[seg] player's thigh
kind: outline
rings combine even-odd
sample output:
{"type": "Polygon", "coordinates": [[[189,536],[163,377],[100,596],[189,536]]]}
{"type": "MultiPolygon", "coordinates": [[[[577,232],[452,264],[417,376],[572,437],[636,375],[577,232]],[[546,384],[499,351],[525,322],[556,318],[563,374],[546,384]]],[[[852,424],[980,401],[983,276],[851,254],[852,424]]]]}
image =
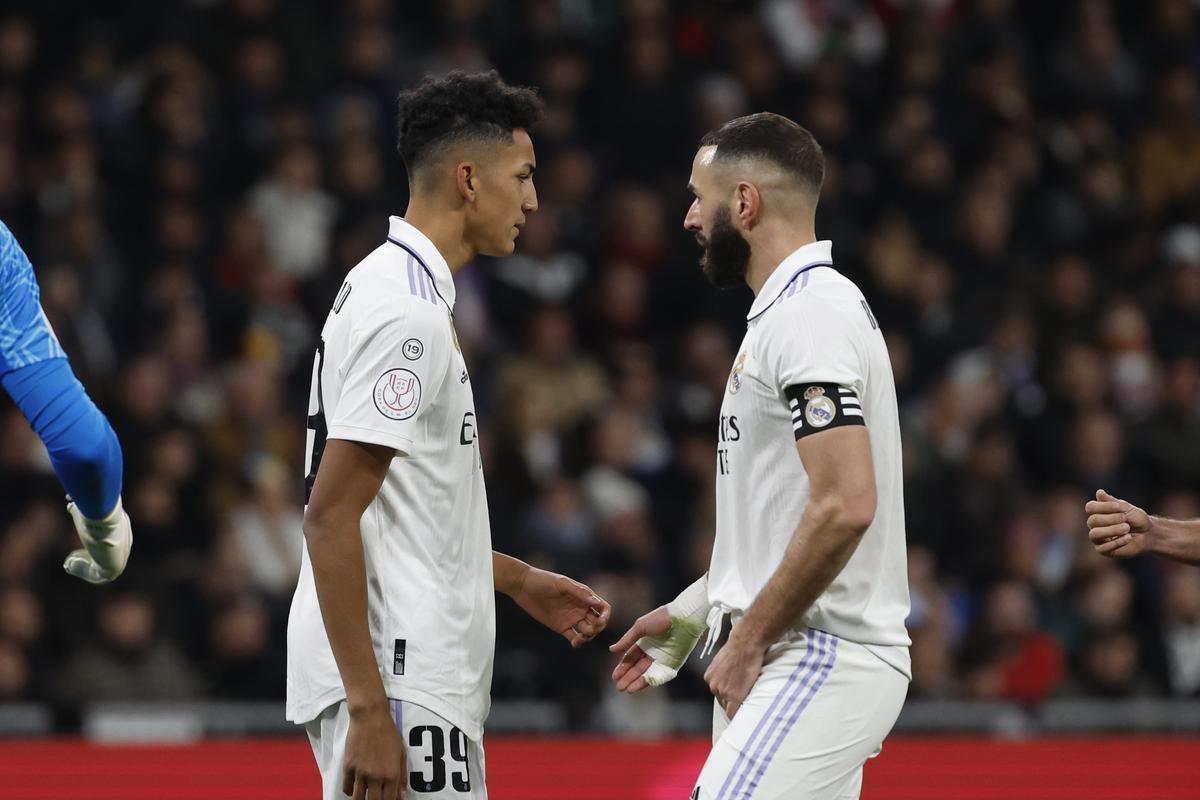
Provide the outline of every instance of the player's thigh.
{"type": "Polygon", "coordinates": [[[420,705],[405,701],[399,704],[397,717],[406,745],[406,767],[409,773],[407,799],[412,800],[486,800],[485,765],[482,742],[469,739],[465,733],[440,716],[420,705]]]}
{"type": "Polygon", "coordinates": [[[717,741],[698,779],[699,798],[729,800],[752,797],[756,800],[839,800],[858,796],[863,762],[877,753],[895,721],[907,691],[907,679],[861,646],[819,633],[810,639],[811,648],[801,644],[767,666],[746,702],[717,741]]]}

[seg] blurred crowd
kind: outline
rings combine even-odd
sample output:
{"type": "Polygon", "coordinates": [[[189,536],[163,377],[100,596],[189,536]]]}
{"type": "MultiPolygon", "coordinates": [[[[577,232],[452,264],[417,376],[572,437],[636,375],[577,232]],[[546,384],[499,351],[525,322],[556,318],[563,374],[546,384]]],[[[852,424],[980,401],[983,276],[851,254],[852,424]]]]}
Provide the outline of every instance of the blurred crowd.
{"type": "MultiPolygon", "coordinates": [[[[450,0],[444,2],[225,0],[87,4],[12,0],[0,12],[0,212],[36,265],[45,309],[84,384],[113,421],[126,453],[125,503],[135,525],[134,558],[118,583],[97,589],[62,574],[73,533],[44,451],[11,403],[0,408],[0,700],[48,702],[66,725],[84,704],[110,699],[282,698],[285,617],[299,564],[305,412],[315,339],[344,273],[384,239],[388,215],[403,213],[408,188],[394,145],[395,94],[427,73],[496,67],[508,81],[539,86],[549,112],[537,135],[539,202],[511,258],[473,262],[458,277],[457,327],[475,385],[496,548],[586,581],[614,602],[611,642],[638,615],[671,597],[706,568],[712,540],[717,411],[750,303],[749,291],[715,292],[698,273],[698,246],[682,228],[691,158],[700,135],[731,117],[763,109],[785,114],[813,130],[829,160],[817,234],[833,240],[836,264],[865,290],[891,346],[904,433],[915,697],[1005,699],[1033,706],[1052,697],[1200,696],[1200,572],[1147,559],[1116,563],[1095,556],[1087,542],[1082,505],[1098,487],[1169,516],[1200,517],[1200,6],[1193,0],[1068,0],[766,0],[750,3],[653,0],[450,0]]],[[[500,598],[494,697],[561,700],[572,728],[599,727],[619,719],[669,722],[663,698],[706,696],[697,669],[635,707],[607,687],[612,658],[599,643],[576,652],[500,598]]]]}

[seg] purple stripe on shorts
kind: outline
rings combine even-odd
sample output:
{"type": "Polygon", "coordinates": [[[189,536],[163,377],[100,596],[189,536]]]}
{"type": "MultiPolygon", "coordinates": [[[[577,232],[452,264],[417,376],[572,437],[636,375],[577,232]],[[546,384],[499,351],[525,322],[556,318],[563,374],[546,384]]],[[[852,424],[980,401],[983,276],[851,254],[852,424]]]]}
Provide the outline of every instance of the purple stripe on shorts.
{"type": "Polygon", "coordinates": [[[807,706],[819,691],[823,685],[836,662],[838,640],[836,636],[829,635],[830,651],[814,683],[805,696],[776,737],[774,742],[762,761],[748,788],[745,796],[748,800],[753,794],[770,763],[781,744],[790,732],[807,706]]]}
{"type": "Polygon", "coordinates": [[[814,630],[810,628],[806,640],[806,652],[801,661],[790,676],[782,689],[776,695],[767,711],[760,720],[738,756],[737,760],[717,794],[717,800],[723,797],[731,782],[740,769],[747,754],[753,747],[768,720],[774,713],[777,707],[798,677],[810,667],[816,653],[813,643],[814,630]]]}
{"type": "MultiPolygon", "coordinates": [[[[803,695],[813,679],[819,671],[827,655],[826,646],[828,641],[826,633],[809,628],[810,639],[809,652],[816,654],[814,659],[809,659],[806,652],[805,662],[809,662],[805,668],[803,676],[799,675],[801,669],[797,667],[784,690],[780,692],[779,699],[786,695],[781,708],[776,709],[775,703],[765,716],[763,721],[769,721],[765,735],[758,741],[732,789],[729,798],[733,800],[741,795],[742,788],[751,774],[755,772],[760,756],[773,738],[776,730],[791,709],[798,698],[803,695]]],[[[748,744],[744,752],[750,751],[752,747],[748,744]]]]}
{"type": "Polygon", "coordinates": [[[408,274],[411,295],[417,295],[416,277],[414,261],[410,253],[407,260],[408,274]]]}

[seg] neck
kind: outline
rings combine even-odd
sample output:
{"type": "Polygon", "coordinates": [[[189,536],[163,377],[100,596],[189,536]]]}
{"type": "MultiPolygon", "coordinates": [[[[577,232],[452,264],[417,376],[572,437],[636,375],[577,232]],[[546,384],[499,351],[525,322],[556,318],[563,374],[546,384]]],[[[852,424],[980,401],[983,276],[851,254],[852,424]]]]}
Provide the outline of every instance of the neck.
{"type": "Polygon", "coordinates": [[[423,233],[434,245],[445,260],[452,273],[456,273],[478,253],[466,240],[465,219],[462,212],[449,208],[435,200],[415,194],[410,200],[408,207],[403,217],[408,223],[423,233]]]}
{"type": "Polygon", "coordinates": [[[764,223],[757,235],[751,242],[751,256],[745,280],[757,298],[769,277],[784,260],[802,246],[816,241],[815,228],[811,220],[807,224],[796,226],[789,225],[776,230],[776,225],[764,223]]]}

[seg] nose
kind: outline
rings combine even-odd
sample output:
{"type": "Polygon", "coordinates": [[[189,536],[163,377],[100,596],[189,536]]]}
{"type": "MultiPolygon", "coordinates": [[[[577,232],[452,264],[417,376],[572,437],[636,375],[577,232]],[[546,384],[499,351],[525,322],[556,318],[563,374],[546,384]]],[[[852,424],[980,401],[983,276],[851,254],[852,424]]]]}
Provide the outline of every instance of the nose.
{"type": "Polygon", "coordinates": [[[701,225],[699,207],[699,202],[696,198],[689,207],[684,219],[684,229],[691,231],[701,231],[701,225]]]}
{"type": "Polygon", "coordinates": [[[528,181],[526,193],[522,203],[522,208],[524,212],[529,213],[536,211],[538,208],[537,192],[532,180],[528,181]]]}

